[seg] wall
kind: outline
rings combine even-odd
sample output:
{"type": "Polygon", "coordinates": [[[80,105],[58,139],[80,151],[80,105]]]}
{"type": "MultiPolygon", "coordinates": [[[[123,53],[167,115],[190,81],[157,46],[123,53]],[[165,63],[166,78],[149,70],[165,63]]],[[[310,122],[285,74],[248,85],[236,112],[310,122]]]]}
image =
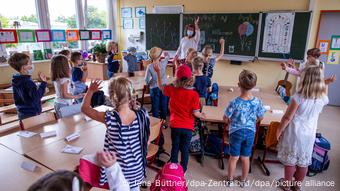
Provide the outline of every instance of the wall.
{"type": "MultiPolygon", "coordinates": [[[[184,5],[185,12],[205,13],[210,12],[256,12],[274,10],[287,10],[306,11],[309,7],[309,0],[287,0],[283,1],[271,0],[208,0],[210,1],[202,0],[129,0],[119,0],[119,7],[132,7],[134,13],[134,7],[141,6],[147,6],[147,12],[152,12],[152,7],[155,5],[184,5]]],[[[274,88],[279,80],[284,78],[285,73],[281,70],[279,62],[265,61],[261,61],[254,63],[244,63],[240,66],[230,65],[228,61],[222,61],[216,65],[214,76],[214,81],[222,85],[236,85],[237,83],[238,75],[242,69],[249,69],[255,72],[258,76],[258,86],[262,88],[274,88]]],[[[127,38],[129,34],[138,32],[138,20],[134,19],[135,26],[135,30],[123,30],[119,23],[117,27],[120,29],[120,48],[124,49],[129,45],[127,38]]],[[[295,82],[295,78],[290,77],[289,81],[295,82]]]]}

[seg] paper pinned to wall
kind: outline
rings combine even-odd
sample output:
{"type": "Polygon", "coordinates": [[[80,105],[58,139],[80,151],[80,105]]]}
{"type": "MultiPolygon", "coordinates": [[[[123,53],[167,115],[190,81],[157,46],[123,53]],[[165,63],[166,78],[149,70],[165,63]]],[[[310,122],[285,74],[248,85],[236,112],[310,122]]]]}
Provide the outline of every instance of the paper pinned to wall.
{"type": "Polygon", "coordinates": [[[290,53],[291,43],[293,31],[294,24],[295,14],[294,12],[290,12],[288,13],[268,13],[266,17],[265,22],[263,38],[262,52],[269,53],[277,53],[288,54],[290,53]]]}
{"type": "Polygon", "coordinates": [[[328,54],[327,64],[339,64],[340,54],[340,50],[330,50],[328,54]]]}

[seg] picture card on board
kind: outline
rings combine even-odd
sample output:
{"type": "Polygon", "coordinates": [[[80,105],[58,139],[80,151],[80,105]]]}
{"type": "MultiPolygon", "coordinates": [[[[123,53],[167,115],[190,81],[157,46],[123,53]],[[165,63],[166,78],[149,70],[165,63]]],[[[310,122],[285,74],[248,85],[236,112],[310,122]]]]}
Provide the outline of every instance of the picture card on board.
{"type": "Polygon", "coordinates": [[[102,40],[102,31],[100,30],[91,30],[91,40],[102,40]]]}
{"type": "Polygon", "coordinates": [[[53,30],[51,31],[52,35],[52,41],[66,41],[66,34],[65,30],[53,30]]]}
{"type": "Polygon", "coordinates": [[[19,29],[21,30],[17,30],[17,32],[18,38],[20,43],[29,43],[36,42],[35,33],[35,31],[33,30],[23,29],[19,29]]]}
{"type": "Polygon", "coordinates": [[[332,35],[331,39],[331,43],[330,48],[332,50],[340,50],[340,35],[332,35]]]}
{"type": "Polygon", "coordinates": [[[78,41],[79,39],[79,30],[66,30],[66,40],[69,41],[78,41]]]}
{"type": "Polygon", "coordinates": [[[102,30],[102,39],[105,40],[111,40],[112,38],[112,31],[110,30],[102,30]]]}
{"type": "Polygon", "coordinates": [[[80,41],[81,40],[90,40],[91,38],[90,33],[92,33],[88,30],[79,30],[80,41]]]}
{"type": "Polygon", "coordinates": [[[35,31],[37,42],[50,42],[52,41],[51,34],[51,30],[38,29],[40,30],[35,30],[35,31]]]}
{"type": "Polygon", "coordinates": [[[330,40],[319,40],[318,47],[320,50],[320,54],[328,54],[330,46],[330,40]]]}
{"type": "Polygon", "coordinates": [[[8,29],[0,29],[0,44],[9,43],[17,43],[18,41],[17,34],[16,30],[8,29]]]}

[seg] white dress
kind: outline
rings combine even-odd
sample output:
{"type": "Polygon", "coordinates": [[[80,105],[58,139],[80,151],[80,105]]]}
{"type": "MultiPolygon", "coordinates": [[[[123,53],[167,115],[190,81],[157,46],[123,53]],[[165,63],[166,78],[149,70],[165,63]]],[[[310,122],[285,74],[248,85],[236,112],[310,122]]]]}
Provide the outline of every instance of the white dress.
{"type": "Polygon", "coordinates": [[[317,99],[305,99],[301,97],[296,93],[292,98],[299,104],[298,108],[291,122],[284,131],[280,140],[278,144],[278,158],[284,165],[291,166],[307,167],[311,164],[311,160],[316,133],[318,117],[322,110],[325,105],[328,104],[328,98],[327,96],[317,99]]]}

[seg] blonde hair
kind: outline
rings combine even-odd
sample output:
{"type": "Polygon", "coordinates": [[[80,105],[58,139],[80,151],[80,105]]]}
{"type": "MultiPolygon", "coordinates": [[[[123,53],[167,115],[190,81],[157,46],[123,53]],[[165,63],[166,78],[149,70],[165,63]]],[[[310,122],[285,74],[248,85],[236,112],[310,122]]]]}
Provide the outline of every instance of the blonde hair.
{"type": "Polygon", "coordinates": [[[193,68],[196,70],[202,70],[203,66],[204,66],[204,62],[202,58],[197,56],[194,58],[193,57],[192,65],[193,63],[193,68]]]}
{"type": "Polygon", "coordinates": [[[174,82],[174,86],[177,88],[189,88],[193,86],[195,81],[193,76],[192,78],[191,76],[191,78],[183,80],[175,78],[177,79],[174,82]]]}
{"type": "Polygon", "coordinates": [[[298,86],[298,90],[297,93],[301,95],[303,98],[308,99],[316,99],[320,98],[324,96],[326,92],[326,86],[324,82],[324,78],[323,74],[322,69],[320,66],[316,65],[308,65],[303,71],[302,73],[300,82],[298,86]]]}
{"type": "Polygon", "coordinates": [[[58,80],[62,78],[69,78],[70,73],[70,67],[68,59],[66,56],[60,54],[55,56],[51,59],[51,69],[50,67],[51,77],[52,81],[54,81],[58,80]]]}
{"type": "Polygon", "coordinates": [[[239,78],[239,84],[241,88],[248,91],[249,90],[250,90],[256,86],[257,80],[257,75],[253,72],[249,70],[244,70],[240,73],[239,78]]]}
{"type": "Polygon", "coordinates": [[[135,91],[133,87],[132,82],[128,79],[124,77],[118,77],[114,78],[111,78],[109,84],[109,88],[108,86],[110,98],[112,104],[115,109],[118,109],[120,105],[122,105],[126,103],[129,103],[130,108],[133,110],[137,110],[141,109],[139,104],[136,100],[135,91]]]}
{"type": "Polygon", "coordinates": [[[202,55],[206,57],[211,54],[213,53],[213,49],[211,45],[205,45],[202,51],[202,55]]]}
{"type": "Polygon", "coordinates": [[[195,50],[194,48],[188,48],[186,52],[186,56],[188,56],[192,51],[196,51],[195,50]]]}
{"type": "Polygon", "coordinates": [[[118,43],[114,41],[108,41],[106,45],[106,49],[108,53],[111,53],[115,46],[118,46],[118,43]]]}
{"type": "Polygon", "coordinates": [[[150,49],[150,51],[149,56],[152,61],[154,61],[161,57],[163,50],[161,48],[157,47],[154,47],[150,49]]]}

